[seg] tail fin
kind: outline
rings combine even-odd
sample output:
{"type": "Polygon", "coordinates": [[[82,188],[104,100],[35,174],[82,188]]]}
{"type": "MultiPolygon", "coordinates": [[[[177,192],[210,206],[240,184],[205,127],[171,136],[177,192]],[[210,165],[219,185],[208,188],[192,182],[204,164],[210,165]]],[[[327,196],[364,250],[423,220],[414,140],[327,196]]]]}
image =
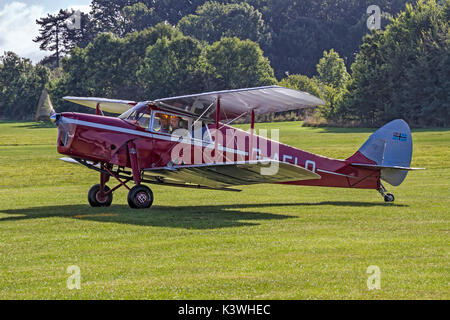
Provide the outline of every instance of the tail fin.
{"type": "Polygon", "coordinates": [[[351,161],[353,166],[363,167],[381,170],[381,179],[394,186],[400,185],[405,179],[409,171],[414,169],[410,168],[412,157],[413,145],[411,133],[409,126],[404,120],[395,120],[387,124],[371,135],[367,141],[359,150],[355,155],[348,159],[351,161]],[[361,155],[371,161],[361,161],[361,155]]]}

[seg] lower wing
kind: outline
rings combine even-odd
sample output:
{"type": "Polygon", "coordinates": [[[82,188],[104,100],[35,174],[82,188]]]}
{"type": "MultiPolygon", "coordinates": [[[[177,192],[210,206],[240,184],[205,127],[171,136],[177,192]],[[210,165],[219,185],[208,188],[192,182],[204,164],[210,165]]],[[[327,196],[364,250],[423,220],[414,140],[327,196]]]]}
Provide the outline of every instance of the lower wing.
{"type": "Polygon", "coordinates": [[[255,184],[288,182],[295,181],[321,179],[321,176],[304,168],[290,164],[272,160],[270,161],[264,161],[240,162],[215,164],[193,165],[177,166],[160,168],[144,169],[144,179],[154,179],[158,182],[177,183],[192,185],[204,186],[217,189],[227,188],[233,186],[250,185],[255,184]]]}

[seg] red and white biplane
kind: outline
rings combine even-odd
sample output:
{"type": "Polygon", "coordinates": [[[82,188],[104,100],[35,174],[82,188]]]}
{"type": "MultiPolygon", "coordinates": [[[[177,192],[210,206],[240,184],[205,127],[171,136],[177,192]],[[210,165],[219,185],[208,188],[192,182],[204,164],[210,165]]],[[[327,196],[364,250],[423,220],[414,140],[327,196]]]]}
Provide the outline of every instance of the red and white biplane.
{"type": "Polygon", "coordinates": [[[300,150],[254,133],[255,115],[294,110],[322,105],[323,101],[307,93],[277,86],[265,87],[214,92],[140,102],[94,98],[64,97],[69,101],[96,109],[96,115],[77,113],[54,114],[51,118],[58,127],[57,152],[69,157],[60,160],[83,165],[100,173],[100,183],[92,187],[88,195],[89,204],[94,207],[110,206],[113,199],[113,192],[123,186],[129,190],[128,201],[131,208],[142,209],[151,207],[154,198],[151,189],[142,184],[150,184],[201,189],[236,191],[236,186],[270,183],[294,185],[368,189],[378,190],[387,202],[394,202],[394,196],[386,191],[381,179],[397,187],[403,182],[410,168],[412,153],[412,139],[409,126],[402,120],[395,120],[375,132],[363,146],[350,158],[343,160],[332,159],[300,150]],[[230,126],[233,121],[246,116],[251,116],[251,131],[247,132],[230,126]],[[106,185],[112,178],[118,181],[117,186],[111,188],[106,185]],[[122,114],[118,117],[103,116],[103,112],[122,114]],[[128,183],[135,183],[129,188],[128,183]]]}

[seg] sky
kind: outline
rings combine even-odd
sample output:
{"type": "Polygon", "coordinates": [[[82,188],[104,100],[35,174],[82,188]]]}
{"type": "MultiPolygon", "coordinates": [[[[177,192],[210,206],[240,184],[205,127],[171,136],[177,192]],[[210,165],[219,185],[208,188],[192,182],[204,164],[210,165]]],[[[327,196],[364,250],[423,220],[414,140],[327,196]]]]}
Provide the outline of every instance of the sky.
{"type": "Polygon", "coordinates": [[[49,13],[55,13],[62,9],[72,8],[76,10],[80,10],[88,13],[91,0],[42,0],[38,1],[34,0],[0,0],[0,56],[6,51],[12,51],[23,57],[29,58],[35,63],[39,62],[42,58],[50,54],[49,52],[41,51],[38,44],[32,41],[39,33],[39,28],[35,21],[49,13]]]}

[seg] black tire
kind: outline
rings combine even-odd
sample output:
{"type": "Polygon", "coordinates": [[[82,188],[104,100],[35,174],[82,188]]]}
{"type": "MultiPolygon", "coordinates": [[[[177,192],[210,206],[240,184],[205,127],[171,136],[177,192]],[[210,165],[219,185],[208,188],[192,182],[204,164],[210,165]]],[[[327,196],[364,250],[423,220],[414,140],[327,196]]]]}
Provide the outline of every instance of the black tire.
{"type": "MultiPolygon", "coordinates": [[[[99,195],[101,186],[99,185],[94,185],[89,191],[88,196],[88,200],[91,207],[107,207],[111,206],[113,200],[113,196],[112,192],[107,195],[105,199],[99,199],[99,195]]],[[[107,186],[104,187],[104,192],[109,192],[111,189],[107,186]]]]}
{"type": "Polygon", "coordinates": [[[388,195],[387,193],[384,197],[384,199],[386,203],[390,203],[395,201],[395,198],[393,194],[388,193],[388,195]]]}
{"type": "Polygon", "coordinates": [[[136,209],[147,209],[151,207],[153,203],[154,198],[151,189],[145,186],[141,185],[137,185],[131,189],[128,195],[128,203],[131,208],[136,209]]]}

